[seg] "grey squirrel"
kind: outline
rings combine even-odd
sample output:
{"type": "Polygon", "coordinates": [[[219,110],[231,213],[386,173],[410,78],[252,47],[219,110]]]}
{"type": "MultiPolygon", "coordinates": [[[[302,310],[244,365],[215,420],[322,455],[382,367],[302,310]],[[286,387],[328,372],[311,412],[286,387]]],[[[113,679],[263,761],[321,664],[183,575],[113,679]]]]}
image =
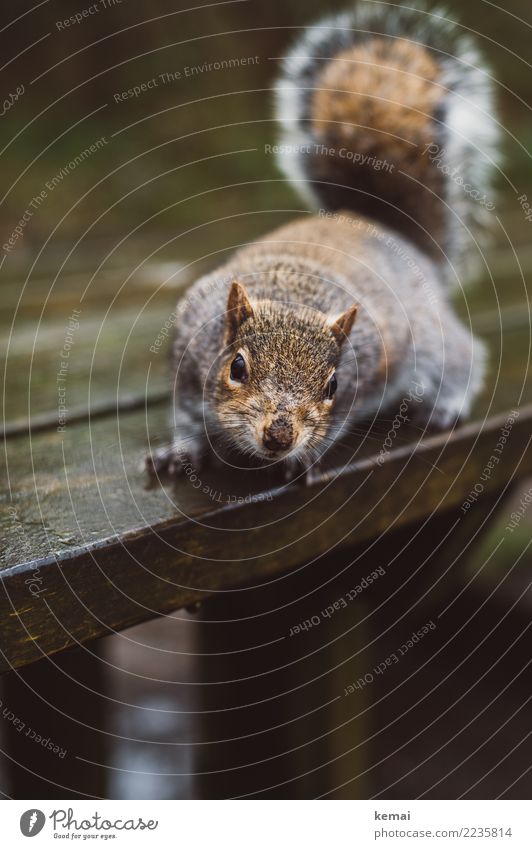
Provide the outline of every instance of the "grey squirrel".
{"type": "Polygon", "coordinates": [[[488,75],[470,39],[438,13],[368,4],[308,28],[285,57],[276,89],[276,111],[282,134],[276,149],[280,166],[292,184],[316,210],[237,251],[225,265],[198,280],[188,291],[179,311],[173,352],[174,434],[172,444],[149,455],[147,469],[179,474],[186,459],[198,468],[210,454],[229,450],[267,464],[282,461],[289,474],[320,461],[326,449],[357,422],[393,411],[403,397],[416,393],[418,424],[443,430],[466,416],[483,382],[486,358],[484,347],[454,314],[450,300],[472,248],[471,228],[485,215],[497,137],[488,75]]]}

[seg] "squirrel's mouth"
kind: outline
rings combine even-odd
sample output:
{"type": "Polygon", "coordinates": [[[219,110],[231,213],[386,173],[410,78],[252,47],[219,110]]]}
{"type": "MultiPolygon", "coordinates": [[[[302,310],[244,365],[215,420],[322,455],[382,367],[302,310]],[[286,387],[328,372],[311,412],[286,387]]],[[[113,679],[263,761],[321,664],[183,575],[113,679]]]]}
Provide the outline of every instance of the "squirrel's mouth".
{"type": "Polygon", "coordinates": [[[272,464],[300,459],[306,453],[307,445],[312,436],[312,428],[297,416],[289,415],[284,410],[272,415],[261,415],[254,418],[248,418],[245,430],[241,430],[233,444],[236,449],[253,456],[264,464],[272,464]]]}
{"type": "Polygon", "coordinates": [[[306,434],[298,433],[296,437],[291,441],[289,445],[283,446],[281,445],[277,446],[269,444],[263,440],[257,443],[255,447],[255,454],[261,459],[270,463],[282,462],[282,461],[299,459],[305,452],[305,446],[307,442],[306,434]]]}
{"type": "Polygon", "coordinates": [[[263,459],[266,459],[272,461],[282,460],[287,458],[293,455],[295,451],[295,446],[290,447],[292,448],[281,450],[277,450],[269,449],[262,447],[257,450],[257,454],[263,459]]]}

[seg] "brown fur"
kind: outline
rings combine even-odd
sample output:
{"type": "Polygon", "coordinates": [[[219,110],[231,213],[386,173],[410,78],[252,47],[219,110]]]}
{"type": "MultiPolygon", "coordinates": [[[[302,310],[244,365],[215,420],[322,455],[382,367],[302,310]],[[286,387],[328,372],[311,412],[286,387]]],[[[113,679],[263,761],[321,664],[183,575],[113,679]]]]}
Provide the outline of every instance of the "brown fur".
{"type": "MultiPolygon", "coordinates": [[[[446,198],[453,184],[431,160],[427,150],[441,134],[460,89],[462,67],[447,58],[445,41],[429,39],[430,48],[417,43],[424,36],[415,12],[393,15],[376,21],[377,31],[369,25],[373,18],[345,15],[302,40],[285,64],[284,91],[280,85],[283,128],[288,130],[288,174],[320,207],[320,214],[296,220],[236,252],[225,265],[196,282],[187,295],[177,328],[174,350],[174,444],[162,453],[162,462],[177,472],[184,454],[198,465],[207,450],[226,448],[264,460],[311,465],[345,432],[382,410],[414,408],[419,422],[445,428],[467,412],[483,378],[483,350],[454,314],[445,289],[441,258],[454,239],[446,198]]],[[[471,89],[480,81],[472,74],[471,89]]],[[[457,148],[468,156],[467,146],[457,148]]]]}
{"type": "Polygon", "coordinates": [[[438,82],[439,69],[429,52],[423,47],[403,39],[373,38],[339,54],[325,65],[319,76],[311,101],[311,121],[315,138],[333,152],[312,154],[312,168],[316,179],[320,181],[327,200],[340,192],[341,200],[357,206],[360,212],[385,223],[406,235],[436,259],[441,259],[441,247],[448,248],[448,215],[441,199],[444,195],[444,175],[431,165],[426,150],[437,134],[434,117],[445,98],[445,89],[438,82]],[[377,170],[371,166],[352,165],[340,155],[341,148],[381,160],[387,165],[386,170],[377,170]],[[414,190],[420,185],[427,188],[421,193],[414,190]],[[346,186],[348,192],[342,195],[339,187],[346,186]]]}
{"type": "Polygon", "coordinates": [[[445,91],[438,82],[438,66],[424,47],[403,39],[372,38],[363,43],[342,52],[326,64],[318,78],[311,109],[313,126],[319,136],[333,138],[347,146],[356,138],[358,152],[370,152],[397,161],[403,154],[404,148],[414,144],[418,145],[431,141],[433,132],[432,117],[437,106],[444,101],[445,91]],[[366,133],[358,132],[361,124],[366,133]]]}

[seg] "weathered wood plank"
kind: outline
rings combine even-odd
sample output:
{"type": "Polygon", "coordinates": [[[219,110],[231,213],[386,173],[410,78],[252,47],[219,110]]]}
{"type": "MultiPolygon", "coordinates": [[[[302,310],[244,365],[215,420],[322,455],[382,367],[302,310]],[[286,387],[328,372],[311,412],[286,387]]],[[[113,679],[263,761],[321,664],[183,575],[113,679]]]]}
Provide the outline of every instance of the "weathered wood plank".
{"type": "MultiPolygon", "coordinates": [[[[10,327],[6,327],[2,347],[2,356],[5,361],[6,420],[8,424],[16,420],[34,420],[36,416],[48,414],[52,424],[57,423],[59,402],[65,404],[69,411],[78,408],[85,409],[105,402],[110,409],[120,398],[135,395],[142,399],[148,394],[156,394],[168,384],[168,348],[172,333],[151,353],[164,324],[171,320],[177,298],[177,291],[155,279],[153,291],[130,282],[120,291],[119,281],[109,283],[104,278],[97,287],[97,295],[92,301],[89,296],[80,301],[80,292],[71,294],[67,303],[52,295],[47,305],[41,304],[42,315],[32,305],[19,310],[10,336],[10,327]]],[[[46,298],[47,292],[41,292],[41,299],[46,298]]]]}
{"type": "Polygon", "coordinates": [[[100,439],[109,439],[108,421],[94,424],[92,446],[83,443],[75,427],[67,428],[67,443],[58,440],[53,457],[50,442],[42,443],[48,454],[26,458],[29,470],[22,474],[20,448],[14,452],[19,468],[11,477],[17,484],[16,514],[9,514],[10,565],[0,572],[3,582],[0,616],[4,645],[9,647],[0,668],[23,665],[42,656],[204,598],[208,593],[288,570],[329,549],[370,539],[441,510],[461,505],[480,484],[485,494],[501,489],[511,480],[532,473],[532,408],[523,408],[510,425],[505,415],[490,420],[481,427],[475,424],[417,443],[411,441],[389,454],[381,466],[370,455],[325,474],[315,487],[278,486],[263,494],[260,501],[251,497],[264,483],[264,473],[230,476],[219,470],[206,470],[203,483],[210,488],[206,494],[185,481],[175,492],[165,489],[146,492],[136,465],[136,451],[128,452],[128,445],[139,445],[139,435],[130,416],[112,444],[102,445],[100,439]],[[39,461],[39,520],[34,528],[25,518],[25,509],[35,516],[32,462],[39,461]],[[484,472],[504,433],[503,460],[484,472]],[[69,482],[69,504],[65,501],[64,471],[69,482]],[[247,496],[243,503],[227,503],[227,499],[247,496]],[[59,460],[65,451],[65,468],[59,460]],[[29,555],[38,550],[37,561],[29,555]]]}
{"type": "MultiPolygon", "coordinates": [[[[84,421],[97,418],[155,405],[168,403],[169,350],[170,338],[154,353],[149,350],[160,328],[172,313],[170,307],[164,321],[159,309],[149,311],[125,347],[124,338],[131,330],[129,324],[104,325],[100,350],[93,349],[93,338],[90,334],[76,350],[76,367],[64,382],[68,407],[67,420],[70,424],[84,421]]],[[[473,328],[486,341],[490,354],[490,368],[483,393],[477,399],[474,412],[478,417],[503,411],[519,403],[521,398],[531,396],[532,376],[527,366],[531,341],[528,305],[523,301],[506,307],[501,313],[498,309],[480,311],[472,317],[473,328]]],[[[32,433],[55,429],[59,422],[56,351],[53,360],[42,350],[29,360],[26,349],[18,360],[12,352],[6,382],[6,396],[9,400],[6,423],[2,431],[5,438],[32,433]],[[33,411],[28,419],[28,409],[33,411]]]]}

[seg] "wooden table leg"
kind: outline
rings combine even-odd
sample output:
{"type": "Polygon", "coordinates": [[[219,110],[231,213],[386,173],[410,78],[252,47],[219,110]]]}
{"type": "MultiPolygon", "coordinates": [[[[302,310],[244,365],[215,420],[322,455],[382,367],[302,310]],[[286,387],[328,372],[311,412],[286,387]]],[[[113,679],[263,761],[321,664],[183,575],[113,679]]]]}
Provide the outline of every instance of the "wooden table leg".
{"type": "Polygon", "coordinates": [[[387,534],[372,543],[332,554],[266,585],[225,592],[203,603],[197,624],[198,677],[197,704],[201,720],[198,744],[195,748],[196,795],[205,798],[251,797],[278,798],[313,798],[326,794],[334,798],[369,798],[376,747],[370,738],[374,730],[371,706],[379,687],[369,685],[386,675],[385,663],[413,632],[436,619],[449,595],[455,595],[460,585],[462,555],[494,505],[495,497],[480,502],[466,517],[460,509],[439,513],[430,519],[387,534]],[[384,572],[350,599],[350,592],[379,569],[384,572]]]}
{"type": "MultiPolygon", "coordinates": [[[[196,795],[205,798],[252,796],[268,798],[314,798],[358,774],[364,761],[364,746],[343,757],[345,750],[364,740],[366,698],[364,692],[346,697],[343,690],[371,666],[365,646],[367,630],[363,621],[367,605],[363,601],[349,605],[349,618],[344,607],[327,616],[327,608],[346,594],[346,576],[334,578],[346,564],[344,555],[326,559],[263,586],[223,593],[203,604],[197,625],[198,677],[198,709],[205,712],[201,714],[200,745],[195,749],[196,795]],[[346,652],[358,650],[362,653],[345,662],[346,652]],[[343,633],[354,626],[350,634],[343,633]]],[[[361,779],[350,790],[363,798],[365,785],[361,779]]]]}
{"type": "Polygon", "coordinates": [[[106,736],[102,731],[105,727],[105,677],[101,654],[103,641],[97,641],[82,649],[69,650],[7,674],[1,680],[1,719],[6,745],[1,764],[9,779],[8,795],[16,799],[37,799],[105,797],[105,777],[103,768],[86,763],[85,759],[101,764],[105,762],[106,736]]]}

